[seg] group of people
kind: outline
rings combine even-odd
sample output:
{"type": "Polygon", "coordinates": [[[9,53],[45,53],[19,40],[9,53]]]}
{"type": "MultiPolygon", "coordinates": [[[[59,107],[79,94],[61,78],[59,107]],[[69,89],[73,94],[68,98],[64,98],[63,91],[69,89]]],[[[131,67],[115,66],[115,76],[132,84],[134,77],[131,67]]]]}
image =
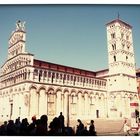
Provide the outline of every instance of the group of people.
{"type": "Polygon", "coordinates": [[[92,136],[96,136],[95,128],[93,119],[92,121],[91,119],[91,123],[88,131],[86,127],[84,127],[84,125],[80,119],[77,120],[78,124],[77,127],[76,132],[74,131],[72,127],[65,127],[64,122],[64,117],[62,114],[62,112],[60,112],[60,115],[52,120],[48,126],[48,119],[47,115],[43,115],[39,118],[41,119],[36,119],[36,116],[34,116],[32,117],[32,121],[29,125],[28,119],[26,118],[21,120],[20,122],[20,118],[17,118],[15,121],[15,123],[13,120],[5,121],[0,127],[0,135],[3,136],[75,136],[73,135],[80,136],[85,135],[85,136],[89,135],[92,136]]]}
{"type": "Polygon", "coordinates": [[[76,135],[81,136],[82,135],[87,136],[91,135],[89,136],[96,136],[96,133],[94,124],[94,120],[91,120],[89,128],[89,132],[87,129],[87,127],[84,127],[84,125],[80,119],[77,120],[79,124],[77,125],[76,134],[76,135]]]}

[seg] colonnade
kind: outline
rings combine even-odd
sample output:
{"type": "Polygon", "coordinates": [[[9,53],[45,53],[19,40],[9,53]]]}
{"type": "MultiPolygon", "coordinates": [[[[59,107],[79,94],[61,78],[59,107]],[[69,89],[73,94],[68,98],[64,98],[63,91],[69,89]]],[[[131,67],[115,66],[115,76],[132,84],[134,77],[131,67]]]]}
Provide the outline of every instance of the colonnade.
{"type": "Polygon", "coordinates": [[[95,77],[87,77],[79,75],[72,74],[60,72],[58,72],[50,70],[35,69],[33,73],[33,81],[43,83],[57,84],[62,85],[76,86],[83,87],[93,88],[106,89],[106,82],[108,82],[104,79],[100,79],[95,77]]]}
{"type": "Polygon", "coordinates": [[[70,87],[68,88],[56,86],[44,86],[34,85],[30,86],[28,91],[20,91],[8,93],[1,93],[0,96],[0,107],[1,105],[0,111],[1,117],[0,115],[1,120],[15,119],[20,116],[21,118],[25,118],[26,116],[31,121],[31,117],[35,115],[38,119],[42,114],[47,114],[50,122],[54,117],[59,116],[60,112],[63,112],[63,114],[67,123],[68,123],[68,121],[76,120],[79,118],[83,120],[88,120],[98,118],[104,118],[102,119],[111,118],[122,118],[126,117],[130,118],[131,114],[131,110],[130,105],[131,102],[138,102],[137,96],[132,95],[134,94],[116,93],[116,95],[105,93],[107,92],[105,91],[99,91],[93,90],[81,89],[70,87]]]}
{"type": "Polygon", "coordinates": [[[37,91],[36,87],[31,87],[30,92],[29,116],[33,116],[35,115],[39,117],[43,114],[47,114],[50,119],[51,117],[51,119],[56,116],[59,116],[60,112],[64,112],[63,113],[67,121],[68,117],[69,117],[70,120],[74,120],[80,118],[86,120],[93,119],[91,118],[96,118],[101,117],[99,118],[104,118],[107,116],[107,112],[106,105],[107,107],[106,97],[106,93],[104,92],[83,91],[72,89],[71,88],[67,89],[60,89],[48,88],[48,90],[44,89],[46,88],[41,88],[37,91]]]}

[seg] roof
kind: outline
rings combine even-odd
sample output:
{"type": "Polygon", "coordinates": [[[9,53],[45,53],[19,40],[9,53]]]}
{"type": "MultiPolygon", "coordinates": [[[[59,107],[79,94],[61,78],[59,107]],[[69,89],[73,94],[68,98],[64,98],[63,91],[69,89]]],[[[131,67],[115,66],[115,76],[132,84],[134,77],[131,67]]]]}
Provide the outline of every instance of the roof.
{"type": "Polygon", "coordinates": [[[61,65],[48,62],[40,60],[34,59],[34,67],[42,68],[47,69],[48,69],[56,71],[69,73],[79,75],[90,77],[96,77],[96,72],[92,71],[86,70],[81,69],[68,66],[61,65]]]}
{"type": "Polygon", "coordinates": [[[104,72],[108,72],[110,70],[108,69],[104,69],[102,70],[96,71],[96,73],[104,72]]]}
{"type": "Polygon", "coordinates": [[[116,22],[126,25],[124,26],[129,26],[127,27],[132,28],[132,26],[125,22],[119,19],[116,19],[106,24],[107,25],[108,25],[112,24],[116,22]]]}

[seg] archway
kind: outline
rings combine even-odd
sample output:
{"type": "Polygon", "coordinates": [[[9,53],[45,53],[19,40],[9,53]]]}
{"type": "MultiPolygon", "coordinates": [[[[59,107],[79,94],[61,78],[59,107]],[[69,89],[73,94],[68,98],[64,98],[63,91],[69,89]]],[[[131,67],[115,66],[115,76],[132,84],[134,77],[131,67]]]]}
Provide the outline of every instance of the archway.
{"type": "Polygon", "coordinates": [[[30,116],[38,115],[38,98],[37,89],[35,87],[31,87],[30,90],[30,116]]]}
{"type": "Polygon", "coordinates": [[[56,95],[54,93],[54,89],[50,88],[48,91],[48,101],[47,99],[48,107],[47,105],[48,108],[47,109],[48,113],[47,114],[52,118],[55,116],[56,112],[56,95]]]}
{"type": "Polygon", "coordinates": [[[47,113],[47,96],[45,88],[40,88],[39,93],[39,116],[40,116],[47,113]]]}

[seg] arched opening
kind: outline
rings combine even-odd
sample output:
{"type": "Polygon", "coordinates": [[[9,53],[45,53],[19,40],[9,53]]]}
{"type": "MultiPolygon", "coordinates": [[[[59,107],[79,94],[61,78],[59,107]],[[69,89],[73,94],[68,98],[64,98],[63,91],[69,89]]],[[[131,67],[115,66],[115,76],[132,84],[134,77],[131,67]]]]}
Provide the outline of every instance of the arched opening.
{"type": "Polygon", "coordinates": [[[47,94],[48,98],[48,102],[47,100],[48,105],[47,112],[48,110],[48,115],[52,117],[56,114],[56,95],[54,93],[54,89],[49,89],[48,92],[48,96],[47,94]]]}
{"type": "Polygon", "coordinates": [[[113,57],[115,62],[116,62],[116,56],[113,57]]]}
{"type": "Polygon", "coordinates": [[[35,87],[31,87],[30,92],[30,116],[38,115],[38,98],[37,89],[35,87]]]}
{"type": "Polygon", "coordinates": [[[70,113],[71,111],[71,115],[76,115],[77,113],[77,104],[78,98],[75,92],[72,92],[71,96],[69,97],[71,98],[70,103],[70,111],[71,109],[70,113]]]}
{"type": "Polygon", "coordinates": [[[46,92],[44,88],[41,88],[39,91],[39,116],[40,116],[47,113],[47,97],[46,92]]]}

